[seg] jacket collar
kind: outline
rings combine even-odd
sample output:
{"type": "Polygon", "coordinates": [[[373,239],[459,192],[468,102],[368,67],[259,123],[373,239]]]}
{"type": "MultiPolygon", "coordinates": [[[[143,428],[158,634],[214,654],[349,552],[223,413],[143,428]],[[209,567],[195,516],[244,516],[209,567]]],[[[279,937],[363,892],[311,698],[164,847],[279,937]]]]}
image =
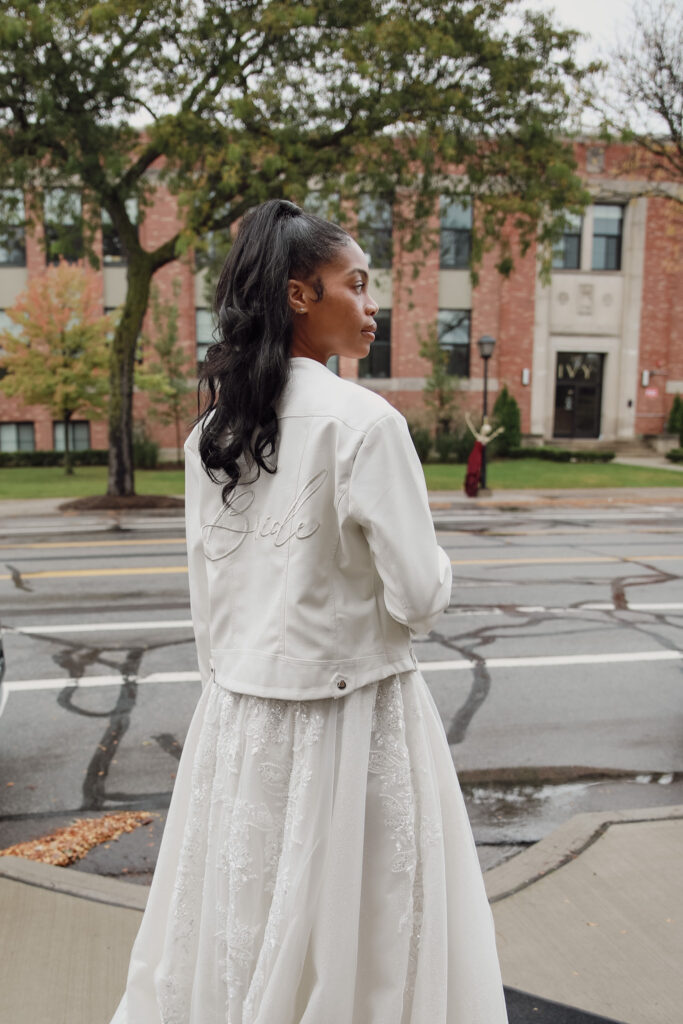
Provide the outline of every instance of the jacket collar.
{"type": "Polygon", "coordinates": [[[311,357],[297,356],[299,357],[290,357],[290,363],[293,369],[297,371],[302,370],[322,371],[327,373],[331,372],[326,365],[311,357]]]}

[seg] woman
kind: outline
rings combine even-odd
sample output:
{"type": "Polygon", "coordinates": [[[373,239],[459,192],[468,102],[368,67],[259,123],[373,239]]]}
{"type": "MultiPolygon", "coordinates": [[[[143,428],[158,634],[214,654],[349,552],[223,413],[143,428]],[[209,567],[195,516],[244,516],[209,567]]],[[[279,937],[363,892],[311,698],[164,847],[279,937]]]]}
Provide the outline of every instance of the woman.
{"type": "Polygon", "coordinates": [[[245,216],[218,283],[216,302],[220,339],[210,350],[203,373],[210,405],[186,442],[186,513],[191,605],[203,690],[187,737],[146,912],[133,950],[127,988],[114,1024],[483,1024],[504,1024],[506,1017],[492,924],[472,836],[440,719],[416,662],[411,639],[431,628],[451,597],[451,562],[436,542],[423,475],[403,417],[380,396],[327,370],[330,355],[360,358],[368,354],[376,329],[366,256],[345,230],[276,199],[245,216]]]}

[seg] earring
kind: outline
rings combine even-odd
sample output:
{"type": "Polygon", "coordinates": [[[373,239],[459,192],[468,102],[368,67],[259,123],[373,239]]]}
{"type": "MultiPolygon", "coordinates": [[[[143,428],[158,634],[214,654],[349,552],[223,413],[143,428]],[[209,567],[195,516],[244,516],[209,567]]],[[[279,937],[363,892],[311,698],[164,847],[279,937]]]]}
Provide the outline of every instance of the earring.
{"type": "Polygon", "coordinates": [[[304,314],[306,313],[306,309],[304,308],[296,310],[298,311],[296,312],[300,314],[304,314]]]}

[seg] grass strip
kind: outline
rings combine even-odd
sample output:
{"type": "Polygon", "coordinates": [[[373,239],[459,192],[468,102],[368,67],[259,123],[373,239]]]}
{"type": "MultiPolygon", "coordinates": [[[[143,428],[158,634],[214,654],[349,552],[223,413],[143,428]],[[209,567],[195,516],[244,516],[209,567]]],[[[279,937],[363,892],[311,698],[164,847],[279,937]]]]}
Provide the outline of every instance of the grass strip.
{"type": "MultiPolygon", "coordinates": [[[[494,490],[619,488],[624,487],[683,487],[683,473],[675,470],[631,466],[618,464],[556,463],[528,458],[508,461],[502,460],[492,461],[488,467],[488,485],[494,490]]],[[[73,498],[105,494],[107,484],[107,467],[87,466],[76,468],[73,475],[67,477],[60,467],[31,467],[3,468],[0,472],[0,498],[21,500],[35,498],[73,498]]],[[[184,488],[183,472],[178,470],[136,471],[135,482],[137,494],[172,495],[182,496],[184,488]]],[[[424,468],[427,486],[430,491],[448,490],[458,491],[463,489],[466,467],[461,464],[427,464],[424,468]]]]}

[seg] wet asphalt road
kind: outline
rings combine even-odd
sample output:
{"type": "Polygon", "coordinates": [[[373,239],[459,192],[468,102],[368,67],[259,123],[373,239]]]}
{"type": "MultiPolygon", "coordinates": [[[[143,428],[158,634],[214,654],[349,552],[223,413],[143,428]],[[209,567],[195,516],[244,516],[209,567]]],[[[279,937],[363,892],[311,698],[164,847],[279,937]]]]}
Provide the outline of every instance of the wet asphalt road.
{"type": "MultiPolygon", "coordinates": [[[[438,536],[453,560],[454,586],[451,604],[434,633],[417,641],[418,659],[442,717],[465,794],[484,867],[539,839],[576,812],[683,802],[683,508],[657,504],[639,509],[558,507],[524,512],[485,510],[435,513],[438,536]]],[[[199,691],[189,614],[182,520],[172,516],[127,520],[130,528],[102,532],[93,522],[56,517],[13,526],[0,537],[0,602],[7,667],[0,705],[0,846],[36,837],[74,819],[116,809],[141,809],[158,813],[155,823],[91,852],[76,868],[149,880],[185,734],[199,691]]]]}

